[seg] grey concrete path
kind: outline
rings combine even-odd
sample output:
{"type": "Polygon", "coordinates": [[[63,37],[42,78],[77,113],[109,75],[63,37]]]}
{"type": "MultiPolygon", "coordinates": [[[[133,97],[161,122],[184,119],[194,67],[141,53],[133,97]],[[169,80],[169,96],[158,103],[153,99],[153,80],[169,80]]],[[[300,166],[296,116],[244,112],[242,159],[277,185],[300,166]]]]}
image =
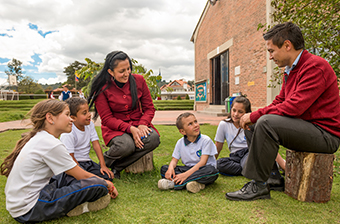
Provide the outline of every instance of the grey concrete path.
{"type": "MultiPolygon", "coordinates": [[[[155,116],[152,122],[155,125],[175,125],[175,121],[178,115],[185,112],[190,112],[194,114],[200,124],[205,124],[218,125],[219,123],[224,117],[219,117],[212,115],[200,113],[199,112],[190,110],[191,111],[175,110],[177,111],[156,111],[155,116]]],[[[19,120],[15,121],[5,122],[0,123],[0,133],[9,130],[23,129],[32,128],[32,127],[33,126],[29,125],[29,120],[19,120]]],[[[100,126],[101,122],[99,117],[95,123],[96,126],[100,126]]]]}

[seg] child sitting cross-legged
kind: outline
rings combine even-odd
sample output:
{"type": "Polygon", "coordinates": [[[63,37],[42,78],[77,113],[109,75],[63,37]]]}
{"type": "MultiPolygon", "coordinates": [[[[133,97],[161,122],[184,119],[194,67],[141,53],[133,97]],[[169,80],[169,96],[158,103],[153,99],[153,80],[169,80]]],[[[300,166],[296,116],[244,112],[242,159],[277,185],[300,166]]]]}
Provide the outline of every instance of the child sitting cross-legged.
{"type": "Polygon", "coordinates": [[[50,99],[37,103],[30,111],[33,128],[27,135],[18,141],[12,153],[6,157],[0,167],[1,175],[8,177],[5,188],[6,200],[6,208],[15,220],[22,223],[40,222],[65,216],[76,216],[86,212],[99,210],[105,208],[110,202],[110,195],[112,199],[118,196],[118,190],[113,186],[112,182],[101,178],[80,168],[71,157],[62,143],[58,138],[63,133],[69,133],[72,128],[72,120],[69,115],[70,113],[68,105],[64,102],[50,99]],[[64,172],[75,179],[67,185],[63,185],[64,181],[57,182],[50,179],[53,175],[57,175],[64,172]]]}
{"type": "MultiPolygon", "coordinates": [[[[72,130],[70,133],[65,133],[61,134],[60,140],[63,142],[66,148],[76,163],[85,170],[98,176],[104,179],[112,181],[114,177],[113,173],[106,165],[104,159],[102,150],[100,145],[99,140],[94,124],[91,120],[91,114],[86,100],[79,97],[74,97],[64,101],[69,105],[71,118],[73,119],[72,130]],[[91,160],[89,155],[91,147],[91,141],[94,150],[99,160],[100,165],[91,160]]],[[[73,178],[67,177],[62,179],[69,181],[73,181],[73,178]]],[[[54,178],[59,179],[59,176],[54,178]]]]}
{"type": "Polygon", "coordinates": [[[216,163],[215,154],[217,154],[216,148],[212,140],[207,136],[200,133],[200,127],[194,114],[187,112],[177,116],[176,125],[179,131],[184,137],[178,140],[172,155],[172,159],[169,165],[165,165],[161,167],[161,176],[166,179],[158,180],[158,185],[159,189],[164,190],[173,189],[177,190],[185,188],[190,192],[196,193],[205,188],[205,185],[213,183],[218,177],[219,172],[216,168],[216,163]],[[176,166],[180,158],[185,166],[176,166]]]}

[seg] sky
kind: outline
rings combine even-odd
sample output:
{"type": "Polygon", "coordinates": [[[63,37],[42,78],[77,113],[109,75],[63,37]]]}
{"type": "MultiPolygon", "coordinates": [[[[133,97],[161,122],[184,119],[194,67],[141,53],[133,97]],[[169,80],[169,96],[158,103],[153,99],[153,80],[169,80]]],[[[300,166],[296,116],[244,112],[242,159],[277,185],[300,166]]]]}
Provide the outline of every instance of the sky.
{"type": "Polygon", "coordinates": [[[63,72],[65,67],[76,61],[85,63],[85,57],[97,62],[103,62],[107,54],[115,50],[122,50],[148,69],[152,69],[155,76],[161,71],[162,79],[168,81],[177,79],[194,80],[194,45],[190,39],[208,0],[127,0],[123,1],[113,0],[31,0],[27,1],[11,0],[0,0],[0,85],[6,84],[8,76],[4,72],[8,69],[7,64],[14,58],[23,62],[22,68],[25,76],[29,76],[42,84],[52,84],[67,81],[66,76],[63,72]]]}

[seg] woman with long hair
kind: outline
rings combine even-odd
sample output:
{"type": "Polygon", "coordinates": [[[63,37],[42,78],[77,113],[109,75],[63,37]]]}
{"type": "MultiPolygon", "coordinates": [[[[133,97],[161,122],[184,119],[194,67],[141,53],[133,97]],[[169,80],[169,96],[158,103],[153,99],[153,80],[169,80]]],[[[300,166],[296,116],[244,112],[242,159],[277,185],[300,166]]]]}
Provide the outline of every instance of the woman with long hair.
{"type": "Polygon", "coordinates": [[[116,178],[120,178],[120,172],[143,156],[156,148],[160,144],[159,134],[151,122],[155,114],[155,110],[149,89],[142,75],[132,74],[132,65],[131,60],[127,54],[121,51],[113,51],[107,55],[105,61],[103,69],[97,74],[92,83],[90,93],[88,98],[88,102],[90,109],[95,103],[95,111],[94,120],[100,115],[102,134],[105,143],[110,149],[104,153],[105,165],[111,168],[116,178]]]}
{"type": "Polygon", "coordinates": [[[64,216],[76,216],[89,211],[96,211],[106,207],[110,202],[110,196],[115,199],[118,193],[111,181],[106,181],[82,169],[75,163],[63,144],[58,138],[60,134],[70,132],[72,128],[72,122],[69,109],[65,102],[50,99],[40,102],[33,107],[29,113],[33,128],[26,136],[18,141],[12,153],[6,157],[4,161],[1,165],[1,175],[8,177],[5,188],[6,200],[6,207],[12,217],[19,222],[38,222],[58,218],[64,216]],[[51,177],[64,172],[77,180],[68,185],[62,185],[63,181],[53,181],[51,177]]]}

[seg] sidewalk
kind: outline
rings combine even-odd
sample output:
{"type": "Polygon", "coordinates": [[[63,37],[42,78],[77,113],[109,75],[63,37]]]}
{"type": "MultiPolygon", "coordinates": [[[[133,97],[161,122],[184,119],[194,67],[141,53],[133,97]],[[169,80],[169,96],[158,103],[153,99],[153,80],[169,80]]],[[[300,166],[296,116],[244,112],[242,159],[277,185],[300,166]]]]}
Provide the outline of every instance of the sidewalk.
{"type": "MultiPolygon", "coordinates": [[[[197,113],[197,111],[190,111],[177,110],[173,111],[156,111],[155,116],[153,119],[152,123],[155,125],[175,125],[175,121],[178,115],[185,112],[190,112],[194,114],[200,124],[205,124],[218,125],[219,123],[224,117],[219,117],[212,115],[205,114],[201,113],[197,113]]],[[[0,123],[0,133],[8,130],[12,130],[25,129],[31,128],[33,127],[27,124],[29,124],[29,120],[19,120],[15,121],[5,122],[0,123]]],[[[99,117],[95,123],[95,126],[100,126],[101,124],[100,118],[99,117]]]]}

